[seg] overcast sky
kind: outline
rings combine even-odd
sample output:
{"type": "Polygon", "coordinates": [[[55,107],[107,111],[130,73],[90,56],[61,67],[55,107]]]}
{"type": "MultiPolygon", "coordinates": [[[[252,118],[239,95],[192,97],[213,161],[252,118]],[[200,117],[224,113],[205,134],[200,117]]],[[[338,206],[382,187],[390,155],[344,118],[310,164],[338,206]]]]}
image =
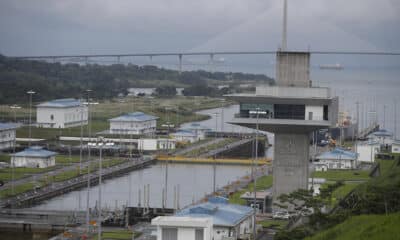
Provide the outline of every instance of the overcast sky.
{"type": "MultiPolygon", "coordinates": [[[[226,50],[236,51],[245,50],[274,50],[279,47],[281,38],[282,0],[71,0],[0,0],[0,53],[7,55],[42,55],[65,54],[121,53],[156,52],[211,50],[221,51],[226,50]]],[[[371,50],[400,51],[400,0],[289,0],[288,45],[290,49],[337,50],[371,50]]]]}

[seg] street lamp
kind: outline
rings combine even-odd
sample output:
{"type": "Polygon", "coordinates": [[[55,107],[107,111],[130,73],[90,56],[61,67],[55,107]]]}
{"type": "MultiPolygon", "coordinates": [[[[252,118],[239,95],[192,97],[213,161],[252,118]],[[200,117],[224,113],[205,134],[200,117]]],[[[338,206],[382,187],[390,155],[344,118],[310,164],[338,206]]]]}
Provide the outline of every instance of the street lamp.
{"type": "Polygon", "coordinates": [[[27,94],[29,94],[29,99],[30,103],[29,110],[29,135],[28,135],[29,137],[28,146],[32,145],[31,144],[31,123],[32,119],[31,121],[32,115],[32,95],[36,93],[32,90],[28,91],[27,94]]]}
{"type": "MultiPolygon", "coordinates": [[[[14,161],[11,161],[12,175],[11,190],[12,188],[12,195],[14,195],[15,191],[14,181],[15,175],[15,165],[14,161]]],[[[21,107],[17,105],[13,105],[9,107],[14,110],[14,120],[16,123],[16,109],[21,109],[21,107]]],[[[16,146],[16,136],[14,136],[13,151],[13,155],[15,154],[16,146]]]]}
{"type": "MultiPolygon", "coordinates": [[[[214,150],[214,156],[213,173],[213,194],[217,193],[216,192],[216,162],[217,152],[218,151],[214,150]]],[[[215,116],[215,121],[216,119],[215,124],[216,122],[215,129],[215,139],[217,139],[217,130],[218,118],[218,114],[220,114],[216,112],[215,114],[214,112],[215,116]]]]}
{"type": "MultiPolygon", "coordinates": [[[[91,182],[90,173],[90,159],[91,157],[90,146],[89,144],[87,145],[88,149],[88,164],[87,183],[87,193],[86,212],[86,230],[87,234],[89,234],[90,218],[89,205],[91,204],[89,203],[90,197],[90,180],[91,182]]],[[[90,117],[90,92],[93,90],[88,89],[86,90],[87,96],[87,101],[88,121],[88,136],[90,142],[91,136],[90,117]]]]}
{"type": "Polygon", "coordinates": [[[255,110],[257,111],[250,111],[250,114],[256,114],[256,124],[255,143],[255,156],[253,164],[253,168],[252,173],[253,171],[253,177],[254,181],[253,188],[254,195],[253,204],[254,211],[253,212],[253,239],[255,239],[256,235],[256,199],[257,201],[256,194],[257,174],[255,173],[256,167],[258,160],[258,142],[259,122],[259,114],[266,114],[266,112],[264,111],[260,111],[260,108],[257,107],[255,110]]]}
{"type": "Polygon", "coordinates": [[[15,104],[9,107],[12,109],[13,109],[14,115],[14,122],[16,122],[16,109],[21,109],[21,107],[15,104]]]}

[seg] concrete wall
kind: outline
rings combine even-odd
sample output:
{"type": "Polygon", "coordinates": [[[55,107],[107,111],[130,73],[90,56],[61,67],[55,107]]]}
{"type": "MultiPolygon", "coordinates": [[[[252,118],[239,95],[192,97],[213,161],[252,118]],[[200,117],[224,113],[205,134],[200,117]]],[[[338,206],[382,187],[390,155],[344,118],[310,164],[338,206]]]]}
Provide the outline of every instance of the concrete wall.
{"type": "Polygon", "coordinates": [[[315,120],[322,121],[323,119],[323,106],[307,106],[306,104],[305,109],[305,120],[315,120]],[[309,119],[310,113],[311,111],[312,115],[312,119],[309,119]]]}
{"type": "Polygon", "coordinates": [[[298,87],[293,87],[273,86],[263,85],[261,86],[257,86],[256,89],[256,95],[267,96],[286,98],[330,98],[331,94],[330,93],[330,89],[328,88],[320,88],[298,87]]]}
{"type": "Polygon", "coordinates": [[[0,130],[0,150],[6,149],[13,148],[14,144],[15,144],[16,130],[14,129],[8,129],[6,130],[0,130]]]}
{"type": "Polygon", "coordinates": [[[87,107],[79,107],[61,108],[41,107],[37,107],[37,120],[38,127],[51,128],[64,128],[78,126],[82,123],[82,124],[86,125],[88,120],[88,114],[87,107]],[[83,117],[83,122],[82,120],[83,117]]]}
{"type": "Polygon", "coordinates": [[[309,73],[310,65],[310,53],[304,52],[277,52],[276,78],[278,86],[284,86],[288,87],[292,86],[299,87],[311,87],[310,78],[310,71],[309,73]]]}
{"type": "Polygon", "coordinates": [[[274,163],[273,164],[273,196],[275,200],[280,195],[284,193],[289,193],[298,189],[308,189],[308,176],[309,154],[309,133],[299,134],[289,134],[275,133],[274,163]]]}
{"type": "Polygon", "coordinates": [[[51,166],[55,166],[55,156],[48,157],[48,158],[28,157],[19,157],[13,156],[11,160],[11,163],[16,167],[21,167],[40,168],[46,168],[51,166]]]}
{"type": "Polygon", "coordinates": [[[369,163],[373,163],[374,161],[375,154],[379,152],[380,146],[381,145],[364,145],[358,144],[357,147],[357,153],[359,154],[358,159],[358,161],[363,162],[369,163]]]}
{"type": "Polygon", "coordinates": [[[400,153],[400,144],[394,143],[392,145],[392,153],[400,153]]]}

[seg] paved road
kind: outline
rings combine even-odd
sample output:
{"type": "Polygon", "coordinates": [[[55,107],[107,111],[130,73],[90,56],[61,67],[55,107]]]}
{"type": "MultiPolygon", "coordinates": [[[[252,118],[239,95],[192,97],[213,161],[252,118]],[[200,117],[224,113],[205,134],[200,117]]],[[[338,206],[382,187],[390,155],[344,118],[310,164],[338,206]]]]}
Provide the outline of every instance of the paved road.
{"type": "Polygon", "coordinates": [[[211,145],[218,144],[220,142],[226,140],[223,138],[219,138],[208,141],[204,143],[198,144],[194,144],[194,145],[181,150],[175,152],[174,155],[177,156],[181,156],[196,149],[197,149],[211,145]]]}
{"type": "Polygon", "coordinates": [[[201,158],[205,158],[214,156],[216,154],[232,149],[248,142],[252,141],[252,139],[244,139],[225,145],[224,146],[207,152],[208,153],[204,153],[198,156],[201,158]]]}

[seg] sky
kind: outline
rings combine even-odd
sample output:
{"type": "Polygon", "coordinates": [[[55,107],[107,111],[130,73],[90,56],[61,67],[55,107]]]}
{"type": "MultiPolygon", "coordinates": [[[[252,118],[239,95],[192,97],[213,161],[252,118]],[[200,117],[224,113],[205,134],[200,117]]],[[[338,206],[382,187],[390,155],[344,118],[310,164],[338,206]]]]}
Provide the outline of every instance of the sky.
{"type": "MultiPolygon", "coordinates": [[[[281,44],[282,0],[117,0],[64,0],[60,1],[50,0],[0,0],[0,53],[9,56],[39,55],[81,54],[141,53],[178,51],[182,52],[199,51],[239,51],[276,50],[281,44]]],[[[335,50],[400,51],[400,0],[289,0],[288,21],[288,47],[292,50],[335,50]]]]}

